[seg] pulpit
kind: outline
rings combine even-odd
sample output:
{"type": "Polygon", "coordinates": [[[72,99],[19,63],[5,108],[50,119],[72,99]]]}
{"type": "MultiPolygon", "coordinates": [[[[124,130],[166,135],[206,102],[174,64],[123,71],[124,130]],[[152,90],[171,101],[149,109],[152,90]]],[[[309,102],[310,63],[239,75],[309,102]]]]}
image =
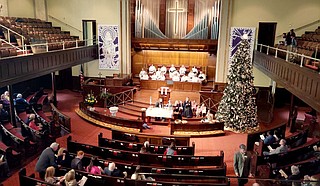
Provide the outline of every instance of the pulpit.
{"type": "Polygon", "coordinates": [[[162,98],[163,104],[167,104],[170,98],[171,89],[170,91],[169,87],[160,87],[158,90],[158,96],[159,94],[158,98],[162,98]]]}

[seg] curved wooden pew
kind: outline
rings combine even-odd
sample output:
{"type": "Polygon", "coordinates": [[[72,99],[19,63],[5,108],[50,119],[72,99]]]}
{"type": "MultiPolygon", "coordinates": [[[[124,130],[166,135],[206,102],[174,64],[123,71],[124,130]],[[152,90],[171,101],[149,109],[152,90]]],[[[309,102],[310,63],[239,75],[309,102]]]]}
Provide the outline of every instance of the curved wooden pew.
{"type": "Polygon", "coordinates": [[[247,141],[247,149],[248,151],[252,151],[254,148],[254,146],[255,142],[259,142],[260,138],[260,135],[264,135],[269,131],[273,132],[273,133],[278,135],[276,136],[280,139],[283,139],[285,136],[286,127],[286,123],[281,123],[277,125],[276,125],[273,127],[268,129],[262,130],[252,133],[248,134],[247,141]]]}
{"type": "Polygon", "coordinates": [[[306,143],[302,146],[296,147],[298,148],[291,149],[286,153],[277,154],[265,156],[258,156],[257,159],[257,163],[258,167],[260,165],[273,164],[273,166],[283,166],[291,164],[293,164],[296,162],[302,161],[306,159],[307,156],[305,155],[307,154],[314,151],[313,146],[319,146],[320,144],[320,140],[316,138],[313,139],[306,143]]]}
{"type": "Polygon", "coordinates": [[[109,148],[100,147],[71,141],[71,136],[69,136],[67,140],[67,148],[69,152],[75,153],[80,150],[84,151],[86,153],[100,157],[104,159],[114,159],[123,160],[123,162],[136,162],[141,165],[152,165],[172,167],[173,166],[224,166],[224,154],[221,150],[218,155],[214,156],[197,156],[183,155],[171,156],[152,154],[144,154],[140,153],[109,148]]]}
{"type": "Polygon", "coordinates": [[[21,132],[22,136],[27,137],[28,137],[34,141],[37,141],[35,142],[39,143],[39,147],[41,147],[45,148],[55,141],[55,138],[51,135],[50,135],[48,130],[40,131],[35,130],[29,127],[25,122],[28,118],[28,115],[25,113],[27,112],[23,112],[18,114],[16,112],[16,117],[17,121],[19,121],[21,125],[21,132]]]}
{"type": "MultiPolygon", "coordinates": [[[[55,104],[50,103],[50,105],[52,109],[52,114],[54,122],[56,127],[54,128],[56,128],[58,124],[61,127],[66,131],[70,133],[71,133],[71,118],[60,112],[54,105],[55,104]]],[[[59,133],[61,132],[59,131],[53,132],[52,130],[53,134],[60,132],[59,133]]]]}
{"type": "MultiPolygon", "coordinates": [[[[144,165],[140,165],[140,168],[142,172],[148,173],[169,174],[179,174],[192,175],[219,176],[225,176],[226,174],[226,165],[224,162],[224,165],[220,167],[221,166],[211,167],[188,167],[187,169],[184,167],[168,167],[158,166],[144,165]]],[[[117,168],[123,171],[126,171],[129,175],[133,174],[135,170],[138,165],[138,162],[131,162],[127,163],[123,162],[120,160],[110,160],[98,159],[97,165],[101,167],[105,167],[108,162],[115,162],[117,168]]],[[[90,163],[91,157],[90,155],[85,155],[83,159],[82,158],[83,165],[87,165],[90,163]]],[[[76,153],[70,153],[70,157],[75,158],[76,157],[76,153]]]]}
{"type": "MultiPolygon", "coordinates": [[[[141,148],[142,146],[143,148],[143,143],[131,142],[130,142],[119,140],[104,138],[101,136],[104,134],[100,133],[98,136],[98,146],[100,147],[104,147],[116,149],[124,150],[128,151],[139,152],[141,148]]],[[[192,143],[192,146],[176,146],[176,148],[177,154],[182,155],[194,155],[195,149],[195,143],[192,143]]],[[[148,151],[149,149],[150,153],[159,154],[163,154],[168,147],[170,145],[158,145],[151,144],[150,143],[148,151]]]]}
{"type": "MultiPolygon", "coordinates": [[[[305,129],[297,132],[285,138],[286,142],[286,145],[290,148],[295,148],[306,143],[307,142],[308,134],[309,129],[305,129]]],[[[256,143],[254,146],[254,152],[258,153],[256,154],[261,156],[263,151],[268,151],[267,145],[264,144],[263,140],[260,139],[258,145],[256,143]]],[[[274,142],[276,143],[272,144],[271,145],[272,148],[276,148],[277,147],[279,142],[274,142]]]]}
{"type": "Polygon", "coordinates": [[[37,147],[37,143],[31,141],[29,137],[25,137],[21,135],[21,130],[18,128],[14,128],[11,123],[7,123],[5,124],[1,124],[1,130],[2,140],[6,142],[7,144],[11,144],[20,151],[22,151],[26,153],[24,154],[31,155],[36,152],[37,147]]]}
{"type": "Polygon", "coordinates": [[[190,144],[190,136],[187,135],[183,136],[177,136],[169,135],[161,136],[163,135],[144,134],[140,134],[142,133],[136,134],[125,132],[114,130],[112,130],[112,139],[131,142],[136,142],[145,143],[143,142],[148,141],[151,143],[149,144],[162,145],[170,145],[173,140],[177,146],[189,146],[190,144]]]}
{"type": "Polygon", "coordinates": [[[10,147],[5,144],[1,141],[0,142],[0,148],[1,154],[4,154],[6,158],[7,162],[8,160],[9,167],[13,167],[19,165],[21,162],[21,153],[17,152],[10,147]]]}
{"type": "Polygon", "coordinates": [[[222,122],[217,122],[213,124],[209,123],[202,123],[198,123],[177,124],[171,124],[171,128],[170,133],[174,135],[184,135],[197,136],[197,135],[206,136],[204,135],[217,136],[224,135],[224,123],[222,122]]]}

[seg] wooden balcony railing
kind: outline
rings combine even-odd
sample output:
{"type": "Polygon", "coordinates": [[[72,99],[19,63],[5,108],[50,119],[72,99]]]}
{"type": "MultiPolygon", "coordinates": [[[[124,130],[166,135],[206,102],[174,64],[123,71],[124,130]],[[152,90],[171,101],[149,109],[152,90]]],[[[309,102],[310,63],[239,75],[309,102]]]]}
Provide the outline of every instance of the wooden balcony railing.
{"type": "Polygon", "coordinates": [[[289,62],[283,59],[277,58],[273,56],[262,53],[258,51],[254,51],[254,66],[264,73],[279,84],[285,88],[300,99],[315,109],[320,113],[320,77],[319,73],[315,71],[294,63],[289,62]]]}
{"type": "Polygon", "coordinates": [[[11,57],[5,58],[0,60],[0,87],[17,83],[23,81],[31,79],[51,73],[57,71],[72,67],[73,66],[87,62],[97,59],[97,44],[92,46],[82,47],[44,53],[22,56],[11,57]]]}

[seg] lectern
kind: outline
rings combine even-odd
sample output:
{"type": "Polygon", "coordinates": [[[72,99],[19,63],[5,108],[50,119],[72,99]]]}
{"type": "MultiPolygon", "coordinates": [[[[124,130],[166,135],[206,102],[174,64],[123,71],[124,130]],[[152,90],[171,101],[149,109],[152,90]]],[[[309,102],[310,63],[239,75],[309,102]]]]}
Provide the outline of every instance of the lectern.
{"type": "Polygon", "coordinates": [[[162,98],[163,104],[168,104],[168,100],[170,99],[170,95],[171,91],[169,88],[170,87],[160,87],[158,90],[158,96],[159,94],[158,98],[162,98]]]}

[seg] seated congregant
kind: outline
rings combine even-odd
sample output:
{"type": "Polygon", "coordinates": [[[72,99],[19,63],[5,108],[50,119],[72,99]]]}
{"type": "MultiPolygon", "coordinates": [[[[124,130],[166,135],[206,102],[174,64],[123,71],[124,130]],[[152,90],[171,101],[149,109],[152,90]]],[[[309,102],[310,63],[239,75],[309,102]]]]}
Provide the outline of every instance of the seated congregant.
{"type": "Polygon", "coordinates": [[[85,170],[83,165],[82,164],[82,160],[84,156],[84,152],[83,151],[79,151],[78,150],[77,155],[71,162],[71,168],[77,170],[83,171],[85,170]]]}
{"type": "Polygon", "coordinates": [[[172,64],[169,70],[169,77],[172,78],[174,72],[176,72],[176,69],[174,65],[172,64]]]}
{"type": "Polygon", "coordinates": [[[1,101],[4,107],[9,107],[10,103],[11,102],[7,99],[5,94],[2,94],[1,97],[1,101]]]}
{"type": "Polygon", "coordinates": [[[188,73],[188,78],[189,76],[188,82],[197,82],[198,79],[196,75],[192,72],[192,71],[188,73]]]}
{"type": "Polygon", "coordinates": [[[272,143],[276,142],[276,140],[271,131],[268,131],[267,134],[267,136],[263,141],[264,144],[267,145],[274,144],[272,143]]]}
{"type": "Polygon", "coordinates": [[[185,75],[187,70],[186,69],[184,65],[182,65],[179,70],[179,72],[181,75],[185,75]]]}
{"type": "Polygon", "coordinates": [[[282,139],[281,139],[279,143],[281,145],[275,149],[271,149],[270,152],[268,152],[264,151],[263,154],[263,155],[267,156],[265,155],[271,155],[275,154],[286,153],[288,150],[288,148],[286,144],[286,140],[282,139]]]}
{"type": "Polygon", "coordinates": [[[108,167],[105,167],[104,172],[105,174],[109,176],[120,177],[127,177],[127,173],[125,172],[120,171],[122,170],[117,169],[116,164],[114,162],[110,162],[108,165],[108,167]]]}
{"type": "Polygon", "coordinates": [[[164,153],[164,155],[171,155],[169,156],[177,155],[177,152],[175,147],[175,143],[173,142],[172,141],[169,147],[168,147],[164,153]]]}
{"type": "Polygon", "coordinates": [[[89,164],[86,169],[86,171],[91,173],[92,174],[101,174],[103,171],[103,169],[99,166],[96,165],[98,160],[97,159],[96,157],[92,157],[89,164]]]}
{"type": "Polygon", "coordinates": [[[162,74],[166,74],[167,73],[167,69],[165,65],[163,65],[160,69],[160,70],[162,74]]]}
{"type": "Polygon", "coordinates": [[[68,151],[64,148],[60,148],[58,151],[57,156],[57,162],[58,166],[65,167],[70,167],[71,165],[72,158],[71,157],[68,151]]]}
{"type": "Polygon", "coordinates": [[[165,77],[163,72],[162,71],[158,71],[156,72],[157,78],[157,80],[161,80],[162,81],[166,80],[166,77],[165,77]]]}
{"type": "Polygon", "coordinates": [[[149,74],[153,74],[157,71],[156,67],[152,64],[149,68],[149,74]]]}
{"type": "Polygon", "coordinates": [[[206,76],[201,70],[198,76],[200,82],[202,82],[206,80],[206,76]]]}
{"type": "Polygon", "coordinates": [[[18,113],[26,111],[27,107],[29,107],[29,103],[22,97],[22,94],[17,94],[14,104],[15,104],[15,107],[18,113]]]}
{"type": "Polygon", "coordinates": [[[0,122],[5,122],[9,120],[9,115],[7,111],[3,108],[3,104],[0,104],[0,122]]]}
{"type": "Polygon", "coordinates": [[[200,82],[200,79],[197,77],[193,77],[189,80],[192,80],[189,82],[194,82],[195,83],[200,82]]]}
{"type": "Polygon", "coordinates": [[[181,78],[181,82],[188,82],[189,81],[189,77],[185,75],[184,74],[181,78]]]}
{"type": "Polygon", "coordinates": [[[142,69],[139,74],[140,81],[141,80],[148,80],[149,78],[148,74],[142,67],[142,69]]]}
{"type": "Polygon", "coordinates": [[[194,66],[191,71],[193,73],[194,73],[195,76],[199,75],[198,74],[198,69],[194,66]]]}
{"type": "Polygon", "coordinates": [[[35,114],[30,114],[28,118],[28,119],[27,123],[30,128],[34,130],[38,131],[42,130],[43,126],[41,124],[37,124],[35,118],[35,114]]]}
{"type": "Polygon", "coordinates": [[[171,76],[172,80],[173,81],[180,81],[180,75],[178,71],[174,71],[172,74],[172,78],[171,76]]]}

